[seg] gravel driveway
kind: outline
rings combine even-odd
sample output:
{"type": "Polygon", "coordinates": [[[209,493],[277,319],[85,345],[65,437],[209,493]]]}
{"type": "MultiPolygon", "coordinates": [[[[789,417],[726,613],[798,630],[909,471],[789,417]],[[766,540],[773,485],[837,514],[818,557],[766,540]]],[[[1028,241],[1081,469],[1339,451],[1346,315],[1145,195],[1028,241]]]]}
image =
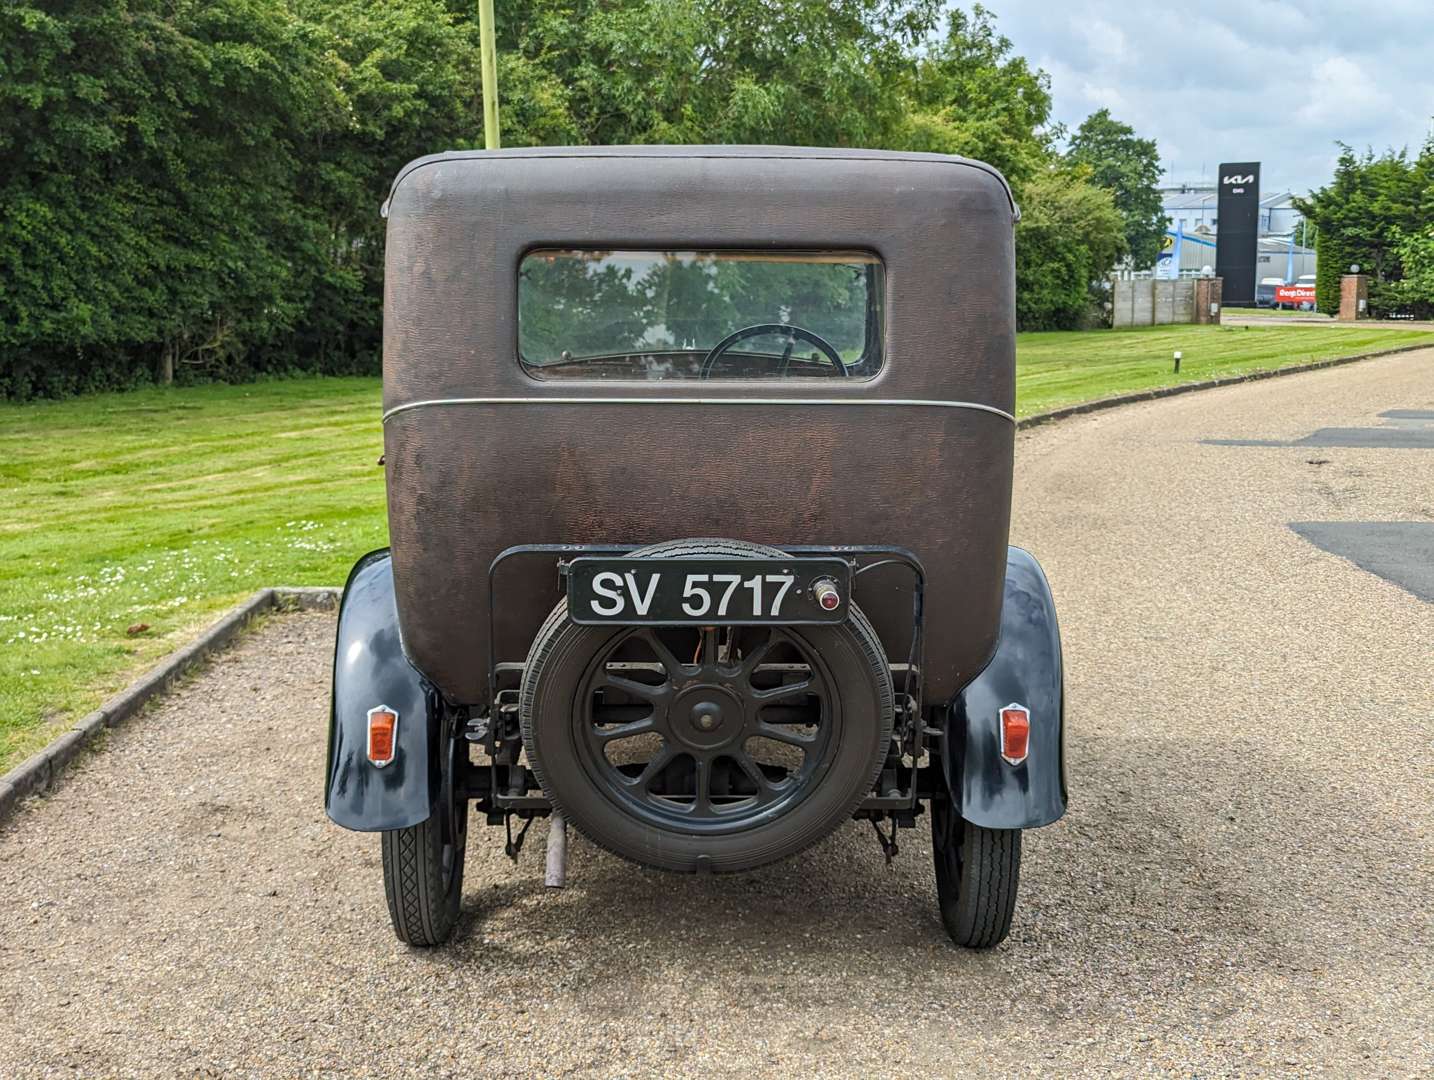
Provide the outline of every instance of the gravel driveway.
{"type": "Polygon", "coordinates": [[[541,824],[516,868],[501,855],[501,830],[474,830],[462,929],[454,948],[420,954],[398,945],[386,924],[376,840],[327,825],[320,809],[332,617],[315,613],[275,619],[84,761],[59,791],[0,829],[0,1075],[924,1076],[965,1074],[1412,1075],[1434,1072],[1434,606],[1301,539],[1290,521],[1434,521],[1434,452],[1206,444],[1203,439],[1292,441],[1320,427],[1374,427],[1384,409],[1434,409],[1434,351],[1098,413],[1020,436],[1014,538],[1041,557],[1055,588],[1067,648],[1072,809],[1066,821],[1028,836],[1021,905],[1010,941],[988,955],[950,948],[934,907],[929,845],[923,830],[905,832],[894,868],[884,867],[869,827],[850,824],[813,851],[755,874],[711,880],[641,872],[575,839],[566,892],[541,888],[541,824]]]}

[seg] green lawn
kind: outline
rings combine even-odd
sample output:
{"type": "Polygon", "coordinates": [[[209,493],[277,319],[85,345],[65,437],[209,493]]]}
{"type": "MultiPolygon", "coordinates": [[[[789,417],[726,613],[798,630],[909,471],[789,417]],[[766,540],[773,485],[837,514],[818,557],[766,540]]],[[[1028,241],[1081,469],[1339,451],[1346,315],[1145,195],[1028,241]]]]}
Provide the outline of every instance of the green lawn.
{"type": "MultiPolygon", "coordinates": [[[[9,507],[0,534],[0,771],[16,763],[238,599],[267,584],[339,584],[356,556],[385,542],[378,384],[376,379],[306,379],[233,387],[145,391],[26,406],[0,405],[0,493],[9,507]]],[[[1021,414],[1170,382],[1171,350],[1184,351],[1181,379],[1199,379],[1434,339],[1428,332],[1290,326],[1243,329],[1189,326],[1130,331],[1023,335],[1019,341],[1018,406],[1021,414]]]]}
{"type": "Polygon", "coordinates": [[[217,611],[266,584],[340,584],[356,555],[385,543],[377,379],[306,379],[245,386],[146,391],[0,409],[0,489],[9,508],[0,531],[0,772],[209,622],[217,611]],[[150,628],[130,636],[126,630],[143,622],[150,628]]]}
{"type": "Polygon", "coordinates": [[[1183,382],[1231,376],[1264,369],[1274,369],[1423,342],[1434,344],[1434,332],[1299,324],[1287,326],[1226,327],[1189,325],[1128,330],[1023,334],[1018,337],[1017,412],[1023,416],[1067,404],[1183,382]],[[1173,375],[1173,351],[1183,351],[1180,376],[1173,375]]]}

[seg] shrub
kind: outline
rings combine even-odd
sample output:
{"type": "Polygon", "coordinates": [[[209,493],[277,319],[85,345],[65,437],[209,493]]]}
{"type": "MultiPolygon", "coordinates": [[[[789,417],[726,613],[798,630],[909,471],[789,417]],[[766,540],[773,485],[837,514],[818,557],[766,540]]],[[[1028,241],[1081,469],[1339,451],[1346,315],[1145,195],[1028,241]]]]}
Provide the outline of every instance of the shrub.
{"type": "Polygon", "coordinates": [[[1025,189],[1021,219],[1016,230],[1017,322],[1022,330],[1079,329],[1091,324],[1104,289],[1105,276],[1125,252],[1125,224],[1110,190],[1092,187],[1079,171],[1052,169],[1030,182],[1025,189]]]}

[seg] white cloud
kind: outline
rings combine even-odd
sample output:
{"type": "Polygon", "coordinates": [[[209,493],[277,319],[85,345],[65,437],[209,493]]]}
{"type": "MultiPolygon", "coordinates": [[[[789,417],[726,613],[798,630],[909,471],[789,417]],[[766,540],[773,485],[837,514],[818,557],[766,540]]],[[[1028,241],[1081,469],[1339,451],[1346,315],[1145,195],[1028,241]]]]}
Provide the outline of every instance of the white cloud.
{"type": "Polygon", "coordinates": [[[1331,56],[1320,61],[1314,69],[1309,92],[1296,114],[1297,121],[1306,126],[1336,123],[1356,126],[1364,122],[1367,117],[1389,111],[1393,103],[1391,97],[1376,84],[1356,62],[1344,56],[1331,56]]]}
{"type": "Polygon", "coordinates": [[[1074,35],[1084,43],[1088,51],[1095,57],[1109,63],[1123,62],[1127,58],[1128,44],[1125,35],[1119,27],[1103,19],[1070,19],[1069,24],[1074,35]]]}
{"type": "Polygon", "coordinates": [[[1017,50],[1052,75],[1056,119],[1072,127],[1101,106],[1158,142],[1172,180],[1211,176],[1221,161],[1261,160],[1265,191],[1289,187],[1299,192],[1327,183],[1342,141],[1359,148],[1416,147],[1429,135],[1434,101],[1434,17],[1429,0],[1305,0],[1206,0],[1185,8],[1163,3],[1128,3],[1117,8],[1103,0],[1062,0],[1058,8],[1047,0],[985,0],[1017,50]]]}

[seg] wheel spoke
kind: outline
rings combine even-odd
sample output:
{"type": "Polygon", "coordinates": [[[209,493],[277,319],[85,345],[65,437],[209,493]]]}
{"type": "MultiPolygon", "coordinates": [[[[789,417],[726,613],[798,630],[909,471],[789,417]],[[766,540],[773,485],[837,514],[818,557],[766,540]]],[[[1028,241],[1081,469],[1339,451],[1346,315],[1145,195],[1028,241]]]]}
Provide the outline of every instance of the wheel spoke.
{"type": "Polygon", "coordinates": [[[777,640],[777,634],[773,630],[764,641],[744,657],[739,670],[743,677],[749,680],[764,657],[771,651],[777,640]]]}
{"type": "Polygon", "coordinates": [[[695,778],[695,797],[693,805],[693,813],[697,816],[707,816],[711,810],[711,782],[712,758],[704,756],[694,756],[695,778]]]}
{"type": "Polygon", "coordinates": [[[777,791],[777,785],[770,781],[761,768],[743,748],[729,756],[738,766],[756,785],[758,789],[757,800],[762,801],[770,798],[777,791]]]}
{"type": "Polygon", "coordinates": [[[804,747],[812,745],[815,740],[815,736],[802,734],[787,726],[764,723],[758,723],[757,728],[757,735],[790,745],[804,747]]]}
{"type": "Polygon", "coordinates": [[[701,665],[705,668],[713,668],[717,665],[718,649],[718,631],[713,628],[701,630],[701,665]]]}
{"type": "Polygon", "coordinates": [[[594,737],[602,744],[651,732],[656,730],[655,717],[649,716],[642,719],[616,725],[606,728],[594,727],[593,732],[594,737]]]}
{"type": "Polygon", "coordinates": [[[603,685],[651,702],[655,702],[666,697],[671,689],[667,682],[655,686],[609,672],[603,672],[603,685]]]}
{"type": "Polygon", "coordinates": [[[659,751],[652,757],[639,775],[628,783],[642,791],[646,792],[653,780],[671,761],[675,755],[668,743],[664,742],[659,751]]]}
{"type": "Polygon", "coordinates": [[[659,635],[651,628],[642,630],[635,636],[649,647],[667,672],[669,679],[680,678],[684,673],[684,666],[661,639],[659,635]]]}
{"type": "Polygon", "coordinates": [[[813,682],[810,677],[797,682],[780,685],[774,688],[752,691],[752,697],[759,702],[766,703],[801,694],[807,693],[813,686],[813,682]]]}

